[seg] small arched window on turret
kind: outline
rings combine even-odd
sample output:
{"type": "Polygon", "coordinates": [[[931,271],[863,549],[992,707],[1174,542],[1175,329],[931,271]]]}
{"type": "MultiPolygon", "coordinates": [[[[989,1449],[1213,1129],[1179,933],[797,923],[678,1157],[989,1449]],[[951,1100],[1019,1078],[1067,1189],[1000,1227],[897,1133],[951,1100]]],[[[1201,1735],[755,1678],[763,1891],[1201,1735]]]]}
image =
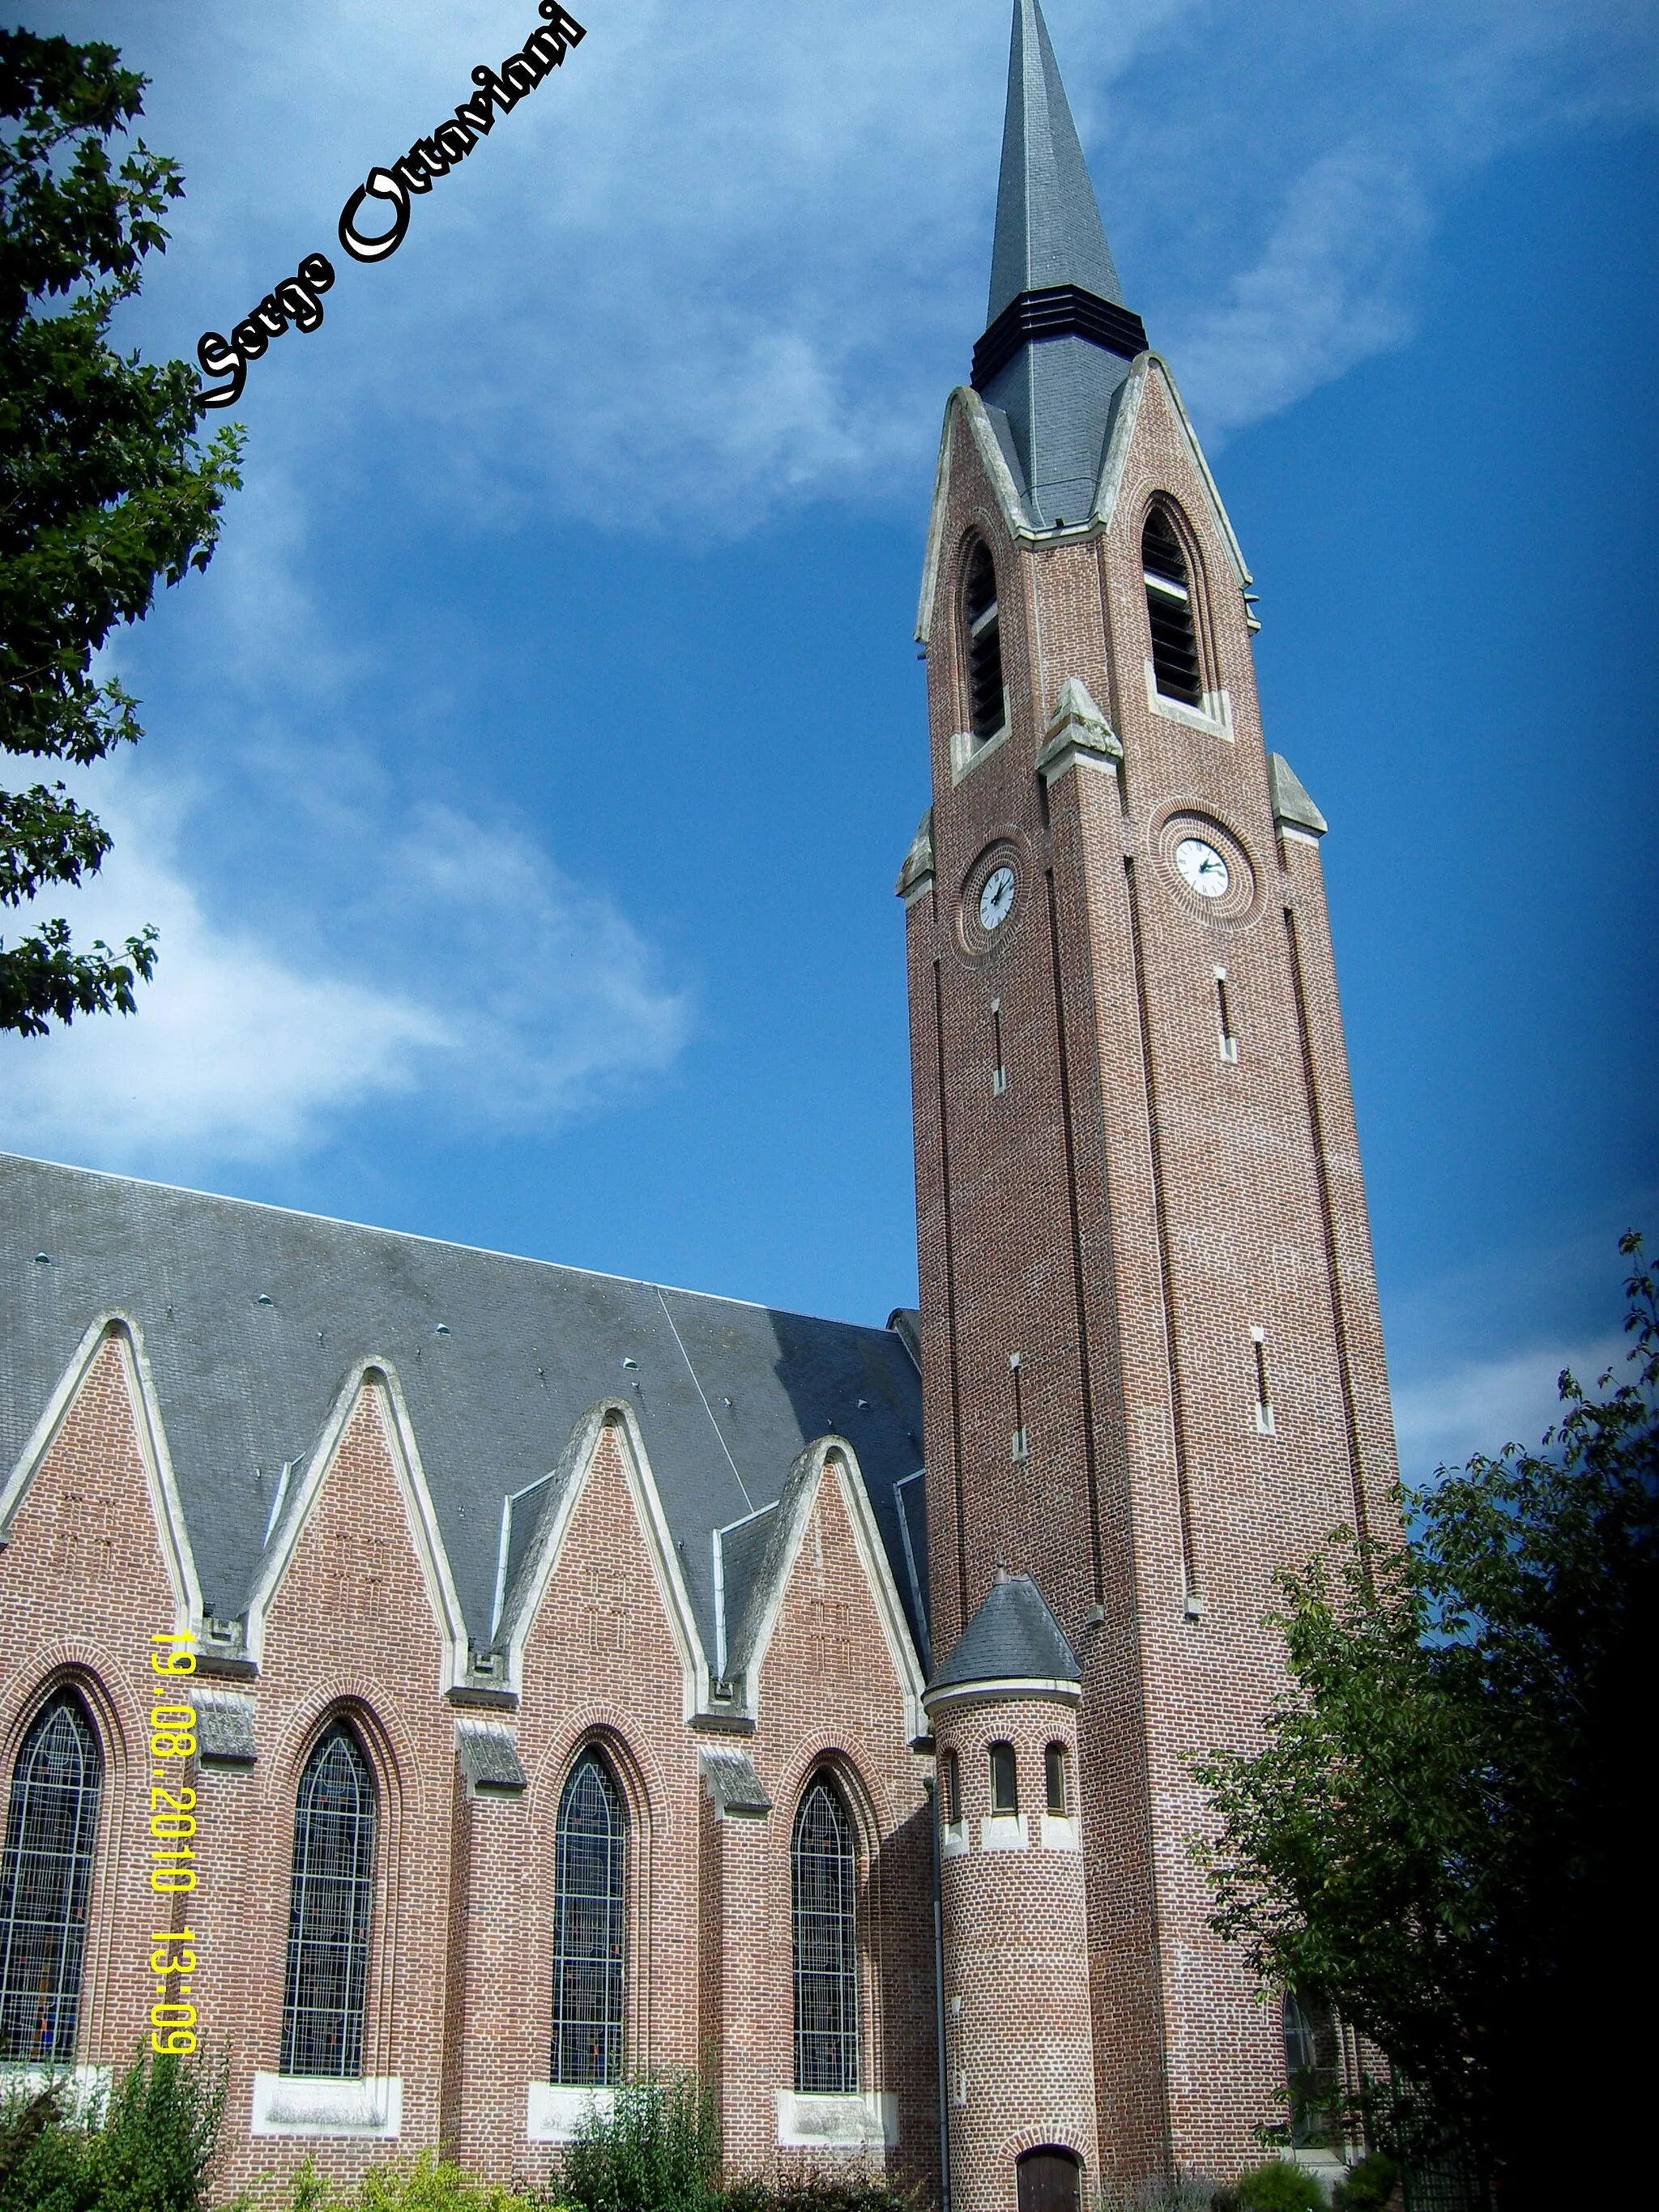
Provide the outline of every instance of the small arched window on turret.
{"type": "Polygon", "coordinates": [[[1186,557],[1170,517],[1161,506],[1152,507],[1143,529],[1143,567],[1156,688],[1160,695],[1195,708],[1202,706],[1203,690],[1193,605],[1192,580],[1186,557]]]}
{"type": "Polygon", "coordinates": [[[997,1741],[988,1747],[990,1790],[990,1809],[993,1815],[1014,1815],[1018,1810],[1016,1755],[1013,1746],[1006,1741],[997,1741]]]}
{"type": "Polygon", "coordinates": [[[1000,636],[1000,614],[996,574],[991,554],[982,540],[974,539],[969,550],[964,579],[963,611],[969,726],[975,740],[981,745],[1000,734],[1006,723],[1006,703],[1000,636]]]}

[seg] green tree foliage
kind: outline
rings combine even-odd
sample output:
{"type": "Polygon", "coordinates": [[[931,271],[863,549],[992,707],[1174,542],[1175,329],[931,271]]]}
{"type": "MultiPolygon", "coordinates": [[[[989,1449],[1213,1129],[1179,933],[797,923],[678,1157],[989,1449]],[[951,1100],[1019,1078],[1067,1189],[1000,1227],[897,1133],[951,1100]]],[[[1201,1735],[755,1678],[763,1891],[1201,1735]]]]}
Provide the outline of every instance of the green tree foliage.
{"type": "Polygon", "coordinates": [[[566,2156],[561,2183],[562,2197],[584,2212],[707,2212],[720,2185],[720,2137],[712,2093],[693,2075],[663,2079],[650,2076],[617,2087],[608,2111],[592,2106],[566,2156]]]}
{"type": "MultiPolygon", "coordinates": [[[[222,429],[204,450],[197,440],[197,372],[181,360],[154,367],[114,351],[107,339],[114,309],[139,290],[143,257],[164,247],[163,210],[183,192],[176,165],[134,141],[117,167],[108,146],[142,112],[143,77],[121,68],[115,47],[0,30],[0,745],[10,757],[88,766],[140,734],[133,701],[115,682],[94,682],[91,657],[116,626],[144,617],[159,579],[173,585],[210,558],[226,491],[238,483],[239,433],[222,429]]],[[[0,1030],[37,1035],[78,1013],[134,1010],[134,982],[154,969],[153,932],[77,951],[66,922],[55,918],[0,948],[0,1030]]],[[[53,884],[79,884],[110,850],[109,835],[58,781],[0,790],[0,907],[16,908],[53,884]]]]}
{"type": "Polygon", "coordinates": [[[1400,1500],[1411,1524],[1407,1546],[1360,1550],[1345,1539],[1283,1587],[1290,1686],[1267,1719],[1265,1747],[1254,1755],[1218,1754],[1200,1769],[1219,1826],[1206,1847],[1218,1933],[1242,1942],[1262,1980],[1337,2007],[1410,2082],[1412,2134],[1460,2141],[1496,2176],[1506,2206],[1590,2201],[1598,2158],[1621,2159],[1623,2134],[1649,2094],[1621,2023],[1632,1995],[1646,2011],[1650,1987],[1649,1759],[1655,1707],[1654,1601],[1659,1572],[1659,1320],[1654,1282],[1634,1234],[1626,1237],[1629,1372],[1603,1375],[1594,1396],[1564,1372],[1561,1417],[1536,1454],[1511,1445],[1400,1500]]]}
{"type": "Polygon", "coordinates": [[[115,2084],[103,2113],[77,2112],[70,2087],[61,2081],[0,2109],[0,2212],[206,2212],[208,2176],[223,2118],[224,2081],[176,2058],[144,2057],[115,2084]]]}

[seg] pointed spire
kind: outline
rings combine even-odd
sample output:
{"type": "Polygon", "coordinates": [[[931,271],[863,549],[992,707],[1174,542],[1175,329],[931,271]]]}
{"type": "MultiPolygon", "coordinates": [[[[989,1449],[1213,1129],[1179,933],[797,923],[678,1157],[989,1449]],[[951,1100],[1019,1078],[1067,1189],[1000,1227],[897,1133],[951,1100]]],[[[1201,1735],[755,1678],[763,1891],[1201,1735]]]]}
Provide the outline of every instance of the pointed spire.
{"type": "Polygon", "coordinates": [[[1073,118],[1038,0],[1016,0],[988,310],[988,325],[1023,292],[1064,284],[1074,285],[1121,307],[1124,301],[1073,118]]]}
{"type": "Polygon", "coordinates": [[[1104,446],[1115,399],[1146,339],[1139,318],[1127,308],[1038,0],[1016,0],[987,331],[974,349],[973,376],[1034,524],[1041,530],[1086,522],[1093,510],[1104,446]]]}

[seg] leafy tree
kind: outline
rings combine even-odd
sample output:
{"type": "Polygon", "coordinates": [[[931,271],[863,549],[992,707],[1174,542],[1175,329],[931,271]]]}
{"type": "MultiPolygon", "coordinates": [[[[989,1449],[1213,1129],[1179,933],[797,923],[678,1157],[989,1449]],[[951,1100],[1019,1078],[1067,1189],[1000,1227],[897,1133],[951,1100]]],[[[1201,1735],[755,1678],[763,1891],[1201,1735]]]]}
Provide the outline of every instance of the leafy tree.
{"type": "Polygon", "coordinates": [[[1220,1825],[1206,1846],[1218,1933],[1242,1942],[1262,1980],[1338,2008],[1409,2082],[1419,2140],[1455,2139],[1485,2162],[1507,2207],[1592,2202],[1601,2177],[1628,2170],[1628,2136],[1650,2094],[1625,2015],[1651,2002],[1650,1747],[1655,1708],[1654,1602],[1659,1571],[1659,1322],[1655,1283],[1635,1234],[1626,1236],[1629,1373],[1603,1375],[1593,1396],[1567,1371],[1559,1382],[1565,1412],[1536,1454],[1511,1445],[1399,1500],[1411,1532],[1405,1546],[1358,1547],[1345,1538],[1282,1588],[1291,1685],[1267,1718],[1265,1747],[1254,1754],[1218,1753],[1200,1770],[1220,1825]]]}
{"type": "Polygon", "coordinates": [[[221,2129],[225,2103],[225,2077],[167,2057],[143,2055],[115,2083],[104,2110],[88,2109],[61,2076],[40,2092],[0,2104],[0,2212],[205,2212],[209,2174],[221,2129]]]}
{"type": "MultiPolygon", "coordinates": [[[[143,617],[160,578],[173,585],[210,558],[226,490],[239,484],[240,434],[223,429],[204,451],[196,437],[199,386],[194,368],[179,360],[155,367],[116,353],[107,337],[115,307],[139,290],[143,257],[166,245],[161,214],[183,191],[176,165],[135,140],[117,168],[107,143],[142,112],[143,76],[122,69],[114,46],[0,30],[0,749],[15,757],[88,766],[140,734],[133,701],[116,682],[94,683],[90,659],[116,625],[143,617]]],[[[154,931],[77,951],[66,922],[55,918],[0,949],[0,1030],[38,1035],[79,1013],[135,1010],[134,982],[154,970],[154,931]]],[[[16,908],[53,884],[79,884],[111,849],[108,834],[58,781],[0,791],[0,906],[16,908]]]]}

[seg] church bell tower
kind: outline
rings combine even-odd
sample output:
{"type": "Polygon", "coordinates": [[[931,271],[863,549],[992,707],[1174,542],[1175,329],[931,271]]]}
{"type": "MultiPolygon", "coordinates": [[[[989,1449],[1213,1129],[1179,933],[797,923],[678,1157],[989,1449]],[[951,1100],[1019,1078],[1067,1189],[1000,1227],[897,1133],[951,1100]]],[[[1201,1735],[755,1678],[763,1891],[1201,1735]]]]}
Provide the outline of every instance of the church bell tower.
{"type": "Polygon", "coordinates": [[[1205,1816],[1192,1766],[1216,1746],[1251,1742],[1280,1678],[1267,1613],[1277,1569],[1301,1562],[1335,1528],[1386,1528],[1395,1463],[1373,1270],[1321,872],[1324,819],[1283,757],[1265,750],[1252,662],[1252,580],[1171,374],[1124,301],[1037,0],[1017,0],[988,325],[946,411],[919,616],[930,702],[933,802],[904,862],[918,1198],[936,1740],[940,1749],[948,2092],[953,2212],[1027,2212],[1183,2169],[1227,2178],[1259,2154],[1251,2130],[1285,2113],[1281,2009],[1206,1928],[1206,1891],[1188,1850],[1205,1816]]]}

